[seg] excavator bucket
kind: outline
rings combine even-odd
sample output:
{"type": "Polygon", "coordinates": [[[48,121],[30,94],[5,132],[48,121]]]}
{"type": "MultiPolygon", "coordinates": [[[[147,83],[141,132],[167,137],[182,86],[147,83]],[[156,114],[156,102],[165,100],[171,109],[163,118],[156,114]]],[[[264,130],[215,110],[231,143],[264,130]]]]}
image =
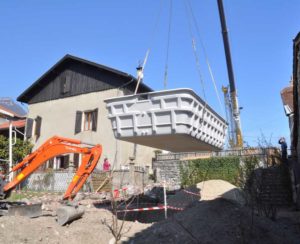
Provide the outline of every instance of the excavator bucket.
{"type": "Polygon", "coordinates": [[[34,218],[38,217],[42,215],[42,207],[41,209],[42,203],[38,203],[36,204],[32,204],[18,205],[14,205],[8,208],[8,215],[11,216],[24,216],[32,218],[34,218]]]}
{"type": "Polygon", "coordinates": [[[31,204],[27,204],[23,202],[5,202],[1,201],[0,204],[0,215],[9,216],[24,216],[32,218],[38,217],[42,215],[42,207],[41,209],[42,203],[31,204]]]}
{"type": "Polygon", "coordinates": [[[63,205],[58,208],[56,212],[57,216],[57,222],[62,226],[75,220],[81,218],[84,213],[84,208],[81,206],[63,205]]]}

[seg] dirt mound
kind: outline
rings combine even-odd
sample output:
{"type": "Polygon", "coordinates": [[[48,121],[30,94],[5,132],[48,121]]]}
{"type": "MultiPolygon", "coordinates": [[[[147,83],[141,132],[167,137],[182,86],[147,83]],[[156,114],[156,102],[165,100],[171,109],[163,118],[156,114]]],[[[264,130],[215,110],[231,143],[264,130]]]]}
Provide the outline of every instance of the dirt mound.
{"type": "Polygon", "coordinates": [[[269,244],[284,243],[299,243],[300,233],[299,229],[295,224],[285,223],[279,221],[275,222],[263,217],[253,216],[253,221],[251,213],[248,209],[237,204],[224,199],[216,199],[211,201],[204,201],[198,202],[193,206],[165,221],[153,225],[149,228],[138,234],[126,243],[129,243],[189,243],[220,243],[224,244],[239,243],[265,243],[269,244]]]}
{"type": "Polygon", "coordinates": [[[187,188],[179,190],[172,196],[172,195],[168,197],[167,202],[168,206],[176,207],[181,208],[186,208],[188,207],[195,202],[199,201],[200,197],[200,191],[196,186],[192,186],[187,188]]]}
{"type": "MultiPolygon", "coordinates": [[[[30,219],[26,217],[16,216],[6,216],[0,217],[0,243],[12,243],[19,244],[23,243],[34,244],[36,243],[59,244],[78,243],[91,244],[97,243],[102,244],[107,244],[113,237],[105,225],[103,225],[101,221],[105,219],[110,223],[112,216],[110,212],[103,209],[87,208],[85,213],[82,218],[77,220],[66,226],[61,226],[55,221],[55,217],[50,214],[46,214],[42,217],[30,219]]],[[[124,231],[129,230],[124,236],[131,236],[136,232],[138,232],[148,227],[149,225],[138,223],[126,222],[125,224],[124,231]]]]}
{"type": "Polygon", "coordinates": [[[199,188],[201,193],[201,200],[213,200],[217,198],[224,198],[228,200],[234,201],[240,204],[244,205],[245,203],[244,195],[242,191],[240,189],[226,181],[220,180],[207,180],[209,181],[204,181],[197,184],[197,188],[199,188]]]}

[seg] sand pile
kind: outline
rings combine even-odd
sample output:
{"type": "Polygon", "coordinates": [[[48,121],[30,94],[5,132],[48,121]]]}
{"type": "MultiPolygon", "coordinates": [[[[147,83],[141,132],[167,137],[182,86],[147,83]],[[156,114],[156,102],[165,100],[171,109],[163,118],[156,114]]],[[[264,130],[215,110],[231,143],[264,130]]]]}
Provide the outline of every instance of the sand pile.
{"type": "Polygon", "coordinates": [[[213,200],[219,198],[223,198],[232,201],[234,201],[240,204],[245,204],[244,194],[243,193],[240,189],[226,181],[220,180],[206,180],[208,181],[204,181],[197,184],[197,188],[201,189],[200,190],[201,197],[201,201],[209,200],[213,200]]]}

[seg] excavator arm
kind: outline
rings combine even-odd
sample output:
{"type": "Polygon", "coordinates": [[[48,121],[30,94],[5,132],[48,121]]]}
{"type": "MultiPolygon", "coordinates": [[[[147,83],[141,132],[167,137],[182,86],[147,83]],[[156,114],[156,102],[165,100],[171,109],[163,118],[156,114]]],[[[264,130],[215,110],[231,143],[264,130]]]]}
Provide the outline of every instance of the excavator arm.
{"type": "Polygon", "coordinates": [[[82,154],[82,162],[75,174],[65,193],[63,197],[64,200],[71,200],[74,198],[96,166],[100,157],[102,153],[102,146],[98,144],[90,148],[88,147],[81,147],[82,142],[78,140],[54,136],[41,145],[39,148],[27,156],[20,162],[15,166],[12,169],[13,172],[18,172],[18,173],[11,182],[6,183],[6,184],[2,182],[0,192],[0,198],[4,199],[8,197],[11,191],[31,174],[35,171],[48,160],[52,158],[64,154],[71,153],[82,154]]]}

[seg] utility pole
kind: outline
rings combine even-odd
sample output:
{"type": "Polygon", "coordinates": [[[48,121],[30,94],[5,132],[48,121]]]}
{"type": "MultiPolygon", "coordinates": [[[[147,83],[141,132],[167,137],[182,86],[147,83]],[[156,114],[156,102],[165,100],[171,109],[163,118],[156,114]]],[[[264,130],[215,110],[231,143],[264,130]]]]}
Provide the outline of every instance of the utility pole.
{"type": "Polygon", "coordinates": [[[223,40],[226,59],[229,82],[230,94],[231,109],[231,113],[233,118],[234,126],[231,126],[235,129],[234,147],[238,148],[242,148],[243,146],[243,141],[241,129],[240,116],[240,109],[238,104],[237,93],[235,83],[233,70],[231,56],[228,34],[226,23],[225,15],[224,11],[223,2],[222,0],[217,0],[218,4],[219,14],[221,23],[223,40]]]}

